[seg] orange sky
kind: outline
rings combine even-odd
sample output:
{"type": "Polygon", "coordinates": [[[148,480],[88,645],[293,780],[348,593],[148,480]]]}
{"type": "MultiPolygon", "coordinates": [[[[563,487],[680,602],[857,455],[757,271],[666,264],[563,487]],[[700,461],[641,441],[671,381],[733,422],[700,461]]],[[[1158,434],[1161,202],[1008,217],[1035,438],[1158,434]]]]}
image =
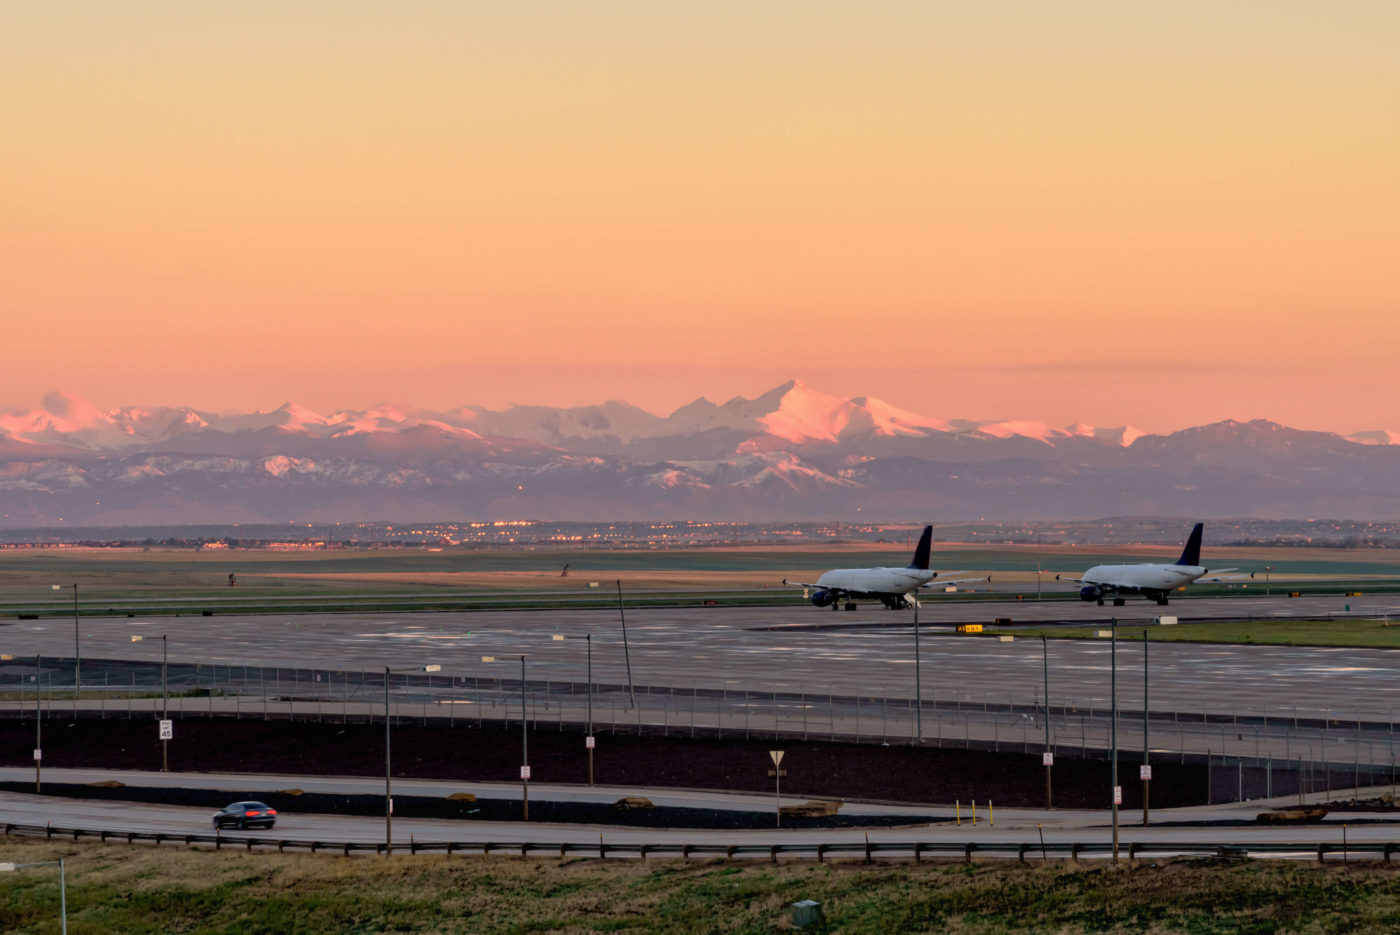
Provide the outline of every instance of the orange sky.
{"type": "Polygon", "coordinates": [[[1127,423],[1161,431],[1231,416],[1343,431],[1400,427],[1393,370],[1400,345],[1400,55],[1400,6],[1392,2],[988,2],[605,4],[314,3],[35,5],[8,10],[0,37],[0,305],[9,352],[0,375],[0,407],[33,407],[47,389],[74,391],[101,405],[180,403],[212,408],[268,408],[291,398],[320,410],[392,401],[414,405],[596,402],[614,396],[662,412],[698,396],[753,395],[793,376],[829,393],[876,396],[929,416],[1127,423]]]}

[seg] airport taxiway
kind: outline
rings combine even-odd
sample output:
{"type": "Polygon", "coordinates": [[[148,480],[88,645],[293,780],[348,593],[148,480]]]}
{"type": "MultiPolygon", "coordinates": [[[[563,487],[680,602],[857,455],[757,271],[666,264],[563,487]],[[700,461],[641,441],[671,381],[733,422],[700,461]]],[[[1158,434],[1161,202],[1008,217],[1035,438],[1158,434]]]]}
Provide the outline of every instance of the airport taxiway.
{"type": "MultiPolygon", "coordinates": [[[[594,682],[618,685],[627,681],[627,662],[637,685],[793,691],[906,698],[913,680],[914,653],[912,611],[891,612],[867,603],[854,613],[832,612],[796,602],[789,608],[627,608],[627,651],[617,610],[439,612],[171,617],[92,617],[79,620],[84,659],[161,661],[160,634],[168,634],[171,663],[221,667],[251,666],[373,672],[388,666],[440,665],[443,675],[509,678],[507,668],[482,664],[481,657],[527,655],[530,679],[584,682],[587,659],[583,640],[554,641],[552,635],[592,636],[594,682]]],[[[1041,697],[1042,641],[954,635],[952,624],[1010,618],[1017,624],[1074,621],[1141,623],[1166,612],[1188,619],[1400,615],[1400,595],[1176,599],[1168,609],[1140,601],[1119,609],[1072,601],[930,602],[921,612],[921,675],[925,700],[1028,704],[1041,697]]],[[[1400,703],[1400,655],[1396,650],[1174,643],[1151,646],[1151,708],[1158,710],[1265,712],[1348,718],[1358,711],[1369,721],[1387,723],[1400,703]]],[[[1049,640],[1050,697],[1055,704],[1102,706],[1109,695],[1111,650],[1108,641],[1049,640]]],[[[15,659],[0,665],[0,682],[22,678],[26,660],[41,652],[58,673],[73,653],[73,621],[51,618],[0,625],[0,650],[15,659]]],[[[1142,643],[1123,640],[1117,646],[1120,704],[1141,704],[1142,643]]]]}

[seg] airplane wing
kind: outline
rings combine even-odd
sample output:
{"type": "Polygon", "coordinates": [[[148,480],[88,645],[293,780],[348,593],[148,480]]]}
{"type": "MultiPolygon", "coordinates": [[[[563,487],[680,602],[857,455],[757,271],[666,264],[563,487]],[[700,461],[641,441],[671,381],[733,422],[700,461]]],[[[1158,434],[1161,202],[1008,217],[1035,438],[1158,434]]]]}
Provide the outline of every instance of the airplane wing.
{"type": "MultiPolygon", "coordinates": [[[[788,580],[789,579],[782,579],[782,585],[790,587],[800,587],[806,589],[816,589],[826,587],[821,585],[788,580]]],[[[832,590],[836,589],[828,589],[832,590]]]]}
{"type": "Polygon", "coordinates": [[[1218,573],[1213,574],[1209,577],[1204,577],[1197,579],[1197,583],[1215,583],[1253,579],[1255,577],[1254,573],[1228,574],[1223,573],[1237,571],[1237,569],[1223,569],[1218,573]]]}
{"type": "Polygon", "coordinates": [[[1081,584],[1086,583],[1081,579],[1065,575],[1061,575],[1057,574],[1054,580],[1058,582],[1065,581],[1077,584],[1081,584]]]}
{"type": "Polygon", "coordinates": [[[940,579],[926,583],[920,586],[920,589],[937,587],[940,588],[949,585],[972,582],[991,582],[991,575],[970,578],[952,579],[940,579]]]}

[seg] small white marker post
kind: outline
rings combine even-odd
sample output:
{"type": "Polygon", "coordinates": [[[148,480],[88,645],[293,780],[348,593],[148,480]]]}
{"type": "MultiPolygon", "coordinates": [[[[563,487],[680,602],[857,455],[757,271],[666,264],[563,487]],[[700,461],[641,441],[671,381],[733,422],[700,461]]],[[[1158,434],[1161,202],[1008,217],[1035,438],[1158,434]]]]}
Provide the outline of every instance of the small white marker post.
{"type": "Polygon", "coordinates": [[[781,778],[784,772],[781,768],[781,762],[784,756],[785,751],[779,750],[774,750],[770,752],[770,757],[774,765],[773,773],[775,780],[776,824],[779,828],[781,825],[781,805],[780,788],[781,778]]]}

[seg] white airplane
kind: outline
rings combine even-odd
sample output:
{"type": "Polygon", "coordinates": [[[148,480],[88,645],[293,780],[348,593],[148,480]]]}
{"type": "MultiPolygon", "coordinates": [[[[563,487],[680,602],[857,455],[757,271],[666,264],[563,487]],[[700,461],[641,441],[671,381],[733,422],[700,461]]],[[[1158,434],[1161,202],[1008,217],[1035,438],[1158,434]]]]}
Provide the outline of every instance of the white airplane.
{"type": "MultiPolygon", "coordinates": [[[[1138,593],[1162,606],[1168,604],[1168,595],[1172,591],[1199,580],[1214,581],[1223,579],[1203,577],[1212,571],[1200,565],[1200,550],[1203,532],[1203,523],[1197,523],[1191,533],[1181,556],[1175,564],[1130,564],[1098,565],[1085,572],[1082,578],[1057,575],[1055,580],[1081,583],[1080,598],[1085,601],[1095,601],[1102,607],[1106,595],[1112,596],[1114,606],[1123,606],[1125,602],[1124,593],[1138,593]]],[[[1219,574],[1238,570],[1232,568],[1214,570],[1219,574]]]]}
{"type": "MultiPolygon", "coordinates": [[[[812,583],[783,580],[784,585],[804,588],[804,593],[810,589],[810,602],[819,607],[831,606],[833,610],[838,610],[843,601],[846,610],[855,611],[857,597],[878,599],[887,609],[895,610],[913,607],[914,601],[909,595],[922,587],[931,587],[940,573],[929,570],[932,530],[931,524],[924,529],[911,562],[904,568],[879,567],[829,570],[812,583]]],[[[969,581],[985,581],[990,577],[943,580],[936,582],[938,587],[969,581]]]]}

